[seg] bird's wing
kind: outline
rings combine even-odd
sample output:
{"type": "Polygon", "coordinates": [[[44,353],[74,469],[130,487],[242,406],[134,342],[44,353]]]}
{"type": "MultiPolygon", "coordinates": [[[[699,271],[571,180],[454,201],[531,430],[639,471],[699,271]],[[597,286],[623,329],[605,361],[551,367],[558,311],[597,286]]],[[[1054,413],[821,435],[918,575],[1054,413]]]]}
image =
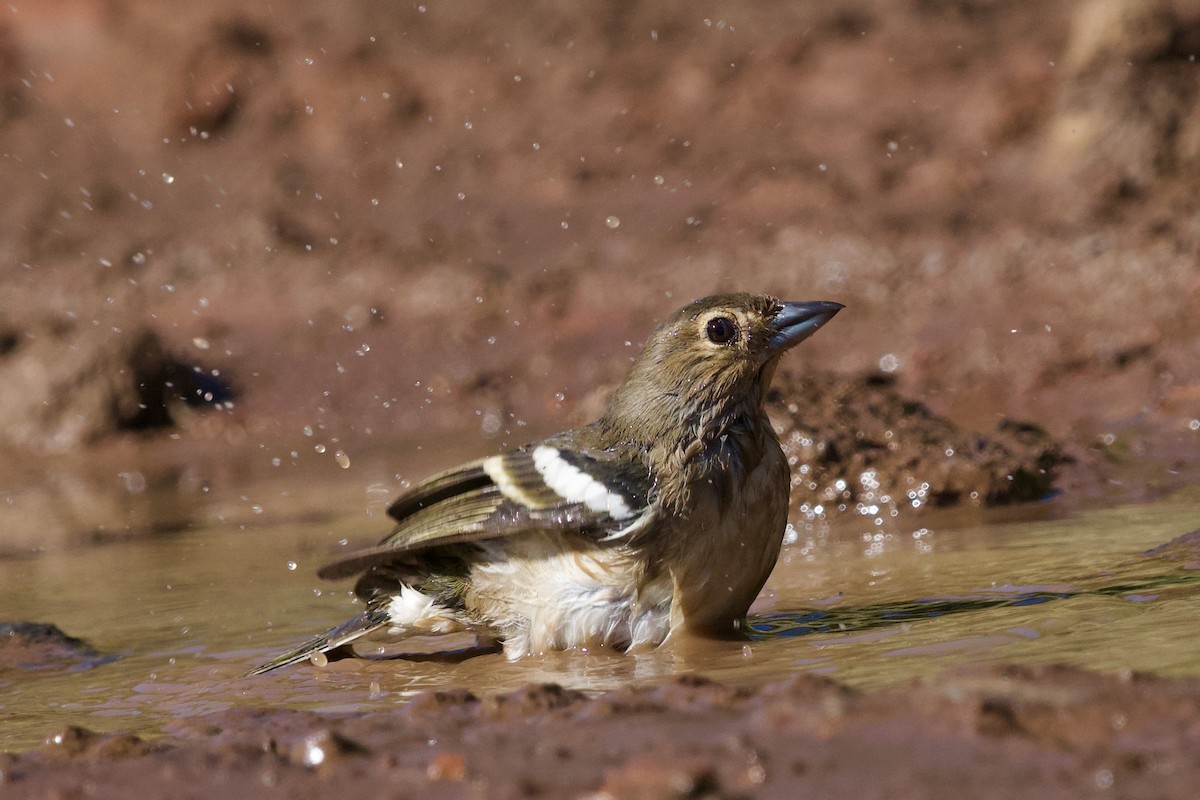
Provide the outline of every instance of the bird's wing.
{"type": "Polygon", "coordinates": [[[394,502],[387,512],[398,521],[394,531],[379,544],[321,568],[317,574],[326,579],[345,578],[400,555],[443,545],[502,537],[524,532],[553,529],[571,532],[602,542],[631,537],[648,524],[658,509],[651,499],[653,480],[641,463],[540,444],[529,449],[483,459],[430,477],[394,502]]]}

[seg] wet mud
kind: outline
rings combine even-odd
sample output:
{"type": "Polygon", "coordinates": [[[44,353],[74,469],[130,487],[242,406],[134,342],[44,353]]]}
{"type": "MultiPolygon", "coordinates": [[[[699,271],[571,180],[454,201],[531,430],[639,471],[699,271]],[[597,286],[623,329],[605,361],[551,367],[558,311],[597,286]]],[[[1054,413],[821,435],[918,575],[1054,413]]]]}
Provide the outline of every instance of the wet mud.
{"type": "Polygon", "coordinates": [[[1129,675],[1108,677],[1062,667],[1035,670],[1004,667],[963,672],[939,679],[864,694],[827,679],[807,675],[754,690],[737,690],[696,677],[680,678],[660,687],[619,689],[594,698],[553,685],[531,685],[512,693],[478,698],[463,690],[420,694],[401,708],[344,718],[273,709],[225,711],[172,724],[164,738],[147,741],[125,734],[98,734],[74,727],[54,733],[42,748],[0,758],[0,785],[10,797],[84,796],[127,797],[132,790],[145,797],[204,796],[218,791],[223,797],[323,796],[332,789],[357,796],[486,797],[695,798],[831,796],[959,798],[986,797],[1188,796],[1200,775],[1194,729],[1200,710],[1200,682],[1129,675]]]}
{"type": "Polygon", "coordinates": [[[776,381],[771,393],[772,409],[781,443],[792,467],[792,519],[810,520],[848,512],[870,517],[925,507],[987,507],[1043,500],[1056,490],[1055,478],[1063,466],[1075,460],[1046,431],[1033,423],[1002,419],[991,433],[971,433],[921,403],[896,391],[894,377],[880,374],[849,378],[821,374],[800,377],[786,376],[776,381]]]}
{"type": "MultiPolygon", "coordinates": [[[[1057,499],[1058,509],[1147,500],[1200,483],[1200,10],[1184,0],[1103,0],[705,4],[320,3],[303,0],[252,8],[230,0],[180,7],[94,0],[12,1],[0,15],[0,443],[0,559],[35,565],[40,554],[171,535],[216,520],[233,527],[321,524],[361,501],[364,463],[377,505],[427,469],[523,443],[595,416],[655,321],[690,298],[732,289],[844,302],[848,309],[782,365],[770,406],[794,470],[792,521],[799,529],[836,518],[888,519],[1057,499]],[[301,470],[308,492],[288,489],[301,470]]],[[[688,679],[591,695],[536,684],[498,696],[447,690],[371,713],[321,714],[263,706],[177,720],[159,738],[64,727],[41,748],[0,756],[0,796],[325,796],[330,790],[364,796],[794,797],[798,794],[906,797],[1191,796],[1197,777],[1195,680],[994,666],[867,692],[807,675],[753,689],[688,679]]],[[[0,688],[103,666],[109,656],[46,625],[0,625],[0,688]]],[[[1200,563],[1193,532],[1137,561],[1187,572],[1200,563]]],[[[208,690],[233,677],[202,674],[208,690]]]]}

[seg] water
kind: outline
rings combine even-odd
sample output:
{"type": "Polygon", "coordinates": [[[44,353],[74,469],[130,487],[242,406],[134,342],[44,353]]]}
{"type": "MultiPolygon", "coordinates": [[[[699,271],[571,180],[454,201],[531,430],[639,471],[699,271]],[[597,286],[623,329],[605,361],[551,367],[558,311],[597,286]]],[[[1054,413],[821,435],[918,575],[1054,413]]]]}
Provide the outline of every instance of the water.
{"type": "Polygon", "coordinates": [[[353,613],[346,584],[323,584],[313,574],[316,567],[345,546],[373,541],[388,528],[381,514],[392,493],[356,459],[356,471],[343,472],[337,482],[294,474],[205,494],[185,530],[94,545],[59,546],[30,557],[0,559],[0,605],[4,619],[52,622],[118,659],[78,671],[0,671],[0,750],[24,750],[68,724],[154,735],[172,720],[240,706],[264,705],[341,712],[391,705],[423,689],[461,685],[479,693],[507,690],[531,681],[551,681],[593,691],[692,671],[735,685],[751,686],[804,671],[826,674],[856,686],[879,686],[933,676],[957,666],[997,661],[1025,664],[1068,663],[1110,672],[1133,670],[1168,675],[1200,675],[1200,638],[1193,634],[1200,615],[1200,571],[1189,572],[1178,562],[1134,557],[1200,525],[1200,513],[1187,498],[1063,516],[1053,505],[1028,508],[1002,522],[968,524],[961,518],[926,516],[880,530],[868,522],[846,521],[804,532],[783,551],[779,566],[753,611],[751,639],[743,642],[682,642],[673,647],[638,655],[558,653],[510,664],[497,654],[380,661],[342,661],[320,671],[306,664],[252,679],[240,674],[353,613]]]}

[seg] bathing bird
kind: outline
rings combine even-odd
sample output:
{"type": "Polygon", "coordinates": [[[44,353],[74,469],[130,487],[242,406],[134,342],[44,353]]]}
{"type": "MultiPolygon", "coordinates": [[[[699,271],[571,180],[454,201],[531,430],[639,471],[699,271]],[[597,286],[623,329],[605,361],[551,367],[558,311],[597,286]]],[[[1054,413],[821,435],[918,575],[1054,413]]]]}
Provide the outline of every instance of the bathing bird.
{"type": "Polygon", "coordinates": [[[505,453],[486,457],[430,477],[402,495],[387,509],[396,526],[381,542],[319,569],[319,577],[336,580],[356,576],[355,593],[364,606],[355,617],[248,673],[258,674],[337,651],[364,637],[386,641],[464,631],[500,644],[509,660],[552,650],[603,648],[648,650],[684,633],[718,637],[736,635],[778,558],[787,521],[790,471],[763,404],[781,355],[825,325],[843,306],[835,302],[783,302],[773,297],[740,293],[706,297],[685,305],[657,326],[598,420],[505,453]]]}

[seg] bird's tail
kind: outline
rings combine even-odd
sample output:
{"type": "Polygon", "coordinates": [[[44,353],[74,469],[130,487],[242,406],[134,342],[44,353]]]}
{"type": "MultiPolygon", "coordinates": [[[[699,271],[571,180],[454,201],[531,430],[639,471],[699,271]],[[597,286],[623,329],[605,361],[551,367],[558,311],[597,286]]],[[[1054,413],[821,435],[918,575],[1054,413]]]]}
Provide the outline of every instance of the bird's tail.
{"type": "Polygon", "coordinates": [[[245,673],[245,676],[257,675],[306,660],[317,654],[327,652],[348,644],[359,638],[388,624],[390,619],[386,607],[371,603],[360,614],[340,625],[316,637],[307,643],[245,673]]]}

